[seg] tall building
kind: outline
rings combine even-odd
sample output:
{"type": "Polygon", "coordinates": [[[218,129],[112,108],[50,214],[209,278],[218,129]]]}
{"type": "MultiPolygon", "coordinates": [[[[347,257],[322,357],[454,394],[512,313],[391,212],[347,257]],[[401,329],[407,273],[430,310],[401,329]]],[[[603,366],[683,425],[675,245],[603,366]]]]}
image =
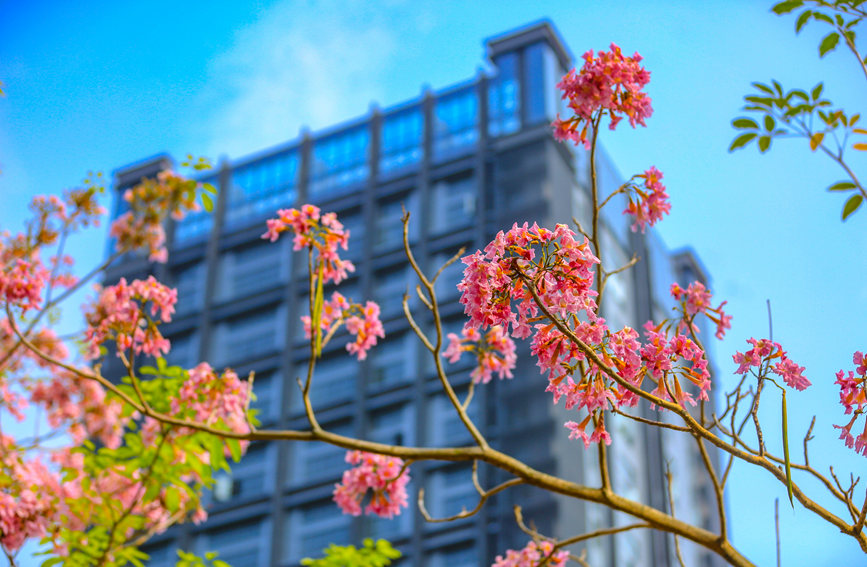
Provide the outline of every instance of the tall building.
{"type": "MultiPolygon", "coordinates": [[[[549,124],[561,104],[555,85],[573,59],[551,24],[544,21],[486,41],[488,70],[465,82],[437,91],[425,90],[419,98],[315,133],[220,167],[204,179],[220,189],[215,213],[196,213],[169,227],[170,258],[167,265],[151,265],[143,258],[129,254],[108,270],[107,281],[152,273],[179,290],[178,315],[164,330],[173,343],[169,362],[190,367],[202,360],[256,374],[255,389],[263,427],[306,428],[295,377],[304,374],[308,352],[299,319],[307,307],[306,262],[293,260],[289,238],[272,243],[261,240],[265,221],[279,209],[311,202],[336,213],[351,233],[348,256],[358,269],[339,289],[345,296],[379,301],[387,336],[362,364],[346,354],[341,340],[332,341],[317,366],[311,398],[321,424],[331,431],[389,443],[438,446],[470,443],[470,438],[442,395],[429,354],[421,349],[402,314],[401,297],[416,285],[402,250],[401,205],[411,212],[410,238],[422,267],[431,273],[464,245],[471,253],[514,222],[571,223],[573,217],[589,226],[589,154],[554,141],[549,124]]],[[[405,553],[401,564],[419,567],[471,567],[490,564],[496,555],[524,545],[528,538],[515,527],[512,505],[522,504],[525,518],[546,534],[563,538],[628,520],[607,510],[526,487],[515,487],[492,499],[476,517],[449,523],[426,523],[414,507],[392,521],[343,515],[331,500],[332,489],[345,467],[343,450],[324,444],[286,443],[256,444],[208,496],[210,519],[202,526],[182,525],[156,538],[146,547],[153,565],[174,565],[174,549],[215,550],[235,567],[292,566],[305,556],[317,556],[328,543],[357,543],[368,536],[389,538],[405,553]]],[[[525,347],[512,381],[496,381],[477,389],[470,413],[493,445],[541,470],[578,482],[597,483],[595,451],[568,439],[563,424],[570,416],[544,392],[545,382],[525,347]]],[[[620,417],[610,418],[612,475],[616,490],[661,509],[668,509],[664,475],[667,462],[681,482],[674,501],[678,517],[713,527],[715,506],[693,446],[620,417]]],[[[655,233],[634,234],[622,214],[624,202],[606,207],[600,225],[608,266],[625,264],[634,253],[641,257],[638,268],[611,278],[602,310],[613,329],[670,315],[669,284],[707,278],[692,253],[669,254],[655,233]]],[[[477,504],[469,464],[428,463],[412,466],[413,488],[426,487],[427,508],[436,516],[448,516],[477,504]]],[[[637,530],[588,544],[592,565],[674,565],[673,539],[661,533],[637,530]]],[[[456,289],[463,267],[457,263],[445,271],[437,286],[446,330],[458,331],[465,320],[456,289]]],[[[168,156],[158,156],[118,170],[114,181],[118,192],[173,164],[168,156]]],[[[603,196],[624,181],[604,154],[598,155],[598,173],[603,196]]],[[[451,379],[459,391],[466,391],[472,362],[467,357],[452,368],[451,379]]],[[[688,565],[714,565],[700,550],[683,544],[688,565]]],[[[482,484],[492,486],[503,478],[499,472],[480,466],[482,484]]],[[[416,297],[410,305],[429,332],[432,323],[416,297]]]]}

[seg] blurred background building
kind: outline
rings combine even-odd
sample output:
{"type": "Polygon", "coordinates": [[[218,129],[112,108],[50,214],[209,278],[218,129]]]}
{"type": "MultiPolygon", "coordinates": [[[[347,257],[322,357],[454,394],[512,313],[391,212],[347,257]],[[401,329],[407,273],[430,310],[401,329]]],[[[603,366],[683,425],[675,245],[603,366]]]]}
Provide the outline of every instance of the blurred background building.
{"type": "MultiPolygon", "coordinates": [[[[107,281],[153,273],[179,291],[177,316],[163,331],[173,341],[169,362],[190,367],[203,360],[235,368],[240,375],[255,370],[256,408],[264,427],[304,429],[306,424],[295,379],[305,372],[308,352],[299,318],[307,309],[306,262],[293,258],[289,237],[272,244],[261,239],[266,220],[278,209],[311,202],[336,213],[352,234],[347,254],[358,269],[339,289],[346,296],[379,301],[387,335],[362,364],[346,354],[340,335],[330,343],[316,369],[311,396],[320,422],[327,430],[393,444],[445,446],[472,442],[441,392],[431,358],[413,335],[402,313],[401,296],[416,285],[402,249],[401,205],[411,212],[410,238],[422,267],[431,274],[463,245],[470,253],[517,220],[548,226],[577,219],[589,227],[589,153],[552,140],[550,122],[563,107],[555,85],[574,61],[550,22],[542,22],[487,40],[485,68],[466,82],[438,91],[424,90],[419,98],[316,133],[303,132],[298,139],[236,161],[225,161],[203,179],[220,189],[215,212],[194,214],[169,227],[169,263],[155,266],[130,253],[108,269],[107,281]]],[[[427,507],[434,516],[448,516],[477,505],[469,464],[420,463],[413,466],[411,508],[393,521],[343,515],[330,498],[344,468],[344,450],[324,444],[287,443],[253,444],[244,459],[207,496],[210,518],[203,526],[181,525],[149,542],[150,565],[174,565],[178,546],[200,552],[214,550],[234,567],[290,566],[332,544],[359,543],[363,537],[388,538],[405,553],[399,564],[420,567],[471,567],[490,564],[496,555],[524,545],[528,538],[516,528],[512,509],[516,503],[543,534],[564,538],[606,526],[630,523],[627,517],[527,487],[514,487],[494,498],[474,517],[450,523],[426,523],[416,510],[414,493],[425,486],[427,507]]],[[[477,389],[470,413],[493,445],[541,470],[590,485],[598,484],[596,451],[567,438],[565,409],[554,406],[527,348],[520,348],[515,380],[493,382],[477,389]]],[[[665,472],[669,466],[675,478],[675,512],[678,517],[713,529],[716,520],[712,489],[693,443],[612,415],[611,472],[616,491],[668,511],[665,472]]],[[[638,254],[638,267],[610,279],[602,312],[613,329],[670,316],[669,284],[708,279],[692,252],[669,253],[655,232],[632,233],[622,212],[626,204],[615,199],[605,208],[600,224],[607,267],[620,266],[638,254]]],[[[588,560],[592,566],[675,565],[673,539],[663,533],[637,530],[588,543],[588,560]]],[[[465,320],[456,287],[463,273],[460,262],[446,269],[437,286],[446,331],[458,332],[465,320]]],[[[174,164],[169,156],[158,156],[117,170],[114,185],[119,192],[174,164]]],[[[624,181],[604,152],[598,152],[597,167],[601,195],[607,195],[624,181]]],[[[457,390],[466,391],[472,362],[466,357],[450,369],[457,390]]],[[[687,565],[716,565],[716,560],[684,541],[682,545],[687,565]]],[[[413,292],[410,306],[429,332],[433,325],[413,292]]],[[[482,484],[489,487],[505,479],[496,471],[480,466],[482,484]]],[[[666,418],[642,407],[644,417],[666,418]]]]}

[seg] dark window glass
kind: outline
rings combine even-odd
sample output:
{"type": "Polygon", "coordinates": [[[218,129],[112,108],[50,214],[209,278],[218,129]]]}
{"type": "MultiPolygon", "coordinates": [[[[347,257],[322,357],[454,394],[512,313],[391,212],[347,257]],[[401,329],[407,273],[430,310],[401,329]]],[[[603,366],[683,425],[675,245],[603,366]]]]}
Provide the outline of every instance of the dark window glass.
{"type": "Polygon", "coordinates": [[[476,187],[475,180],[471,175],[442,181],[435,183],[432,191],[433,207],[433,232],[438,233],[443,233],[470,226],[475,218],[476,208],[476,187]]]}
{"type": "Polygon", "coordinates": [[[508,134],[520,130],[520,85],[518,79],[518,59],[516,53],[507,53],[496,59],[496,63],[498,71],[496,76],[490,81],[488,89],[488,131],[490,136],[495,137],[508,134]]]}
{"type": "Polygon", "coordinates": [[[553,52],[549,46],[542,43],[531,45],[524,53],[524,72],[526,79],[527,91],[526,102],[527,100],[526,118],[528,123],[533,124],[551,121],[554,117],[556,110],[556,90],[554,86],[559,79],[558,72],[559,65],[553,52]]]}
{"type": "Polygon", "coordinates": [[[316,141],[313,145],[310,184],[310,195],[312,199],[323,199],[345,193],[368,178],[369,172],[368,160],[369,148],[369,133],[366,124],[316,141]]]}
{"type": "Polygon", "coordinates": [[[382,138],[379,168],[381,173],[386,174],[404,169],[418,163],[422,156],[423,124],[423,116],[418,107],[402,111],[385,117],[382,124],[382,138]]]}
{"type": "Polygon", "coordinates": [[[295,199],[299,164],[299,156],[297,150],[291,150],[242,166],[232,172],[232,180],[225,220],[227,228],[234,228],[268,216],[276,216],[277,209],[291,206],[295,199]]]}
{"type": "Polygon", "coordinates": [[[436,100],[434,111],[433,152],[435,160],[440,161],[450,159],[471,151],[478,139],[477,123],[478,119],[478,107],[475,85],[443,96],[436,100]]]}

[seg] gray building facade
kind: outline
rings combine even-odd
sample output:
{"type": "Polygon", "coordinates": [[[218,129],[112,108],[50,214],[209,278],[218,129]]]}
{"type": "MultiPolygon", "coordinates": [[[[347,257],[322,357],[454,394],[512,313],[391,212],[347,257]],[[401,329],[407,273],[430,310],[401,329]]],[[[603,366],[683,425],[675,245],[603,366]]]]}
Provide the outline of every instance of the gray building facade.
{"type": "MultiPolygon", "coordinates": [[[[311,202],[336,213],[351,233],[348,256],[358,269],[339,289],[345,296],[379,301],[387,336],[361,364],[346,354],[341,340],[330,343],[317,367],[311,397],[321,425],[336,432],[389,443],[443,446],[472,442],[441,393],[428,352],[423,352],[402,314],[401,297],[416,284],[402,250],[401,205],[411,212],[410,236],[416,256],[430,274],[463,245],[470,252],[485,245],[497,231],[523,220],[549,226],[577,218],[588,227],[589,177],[588,153],[553,141],[550,123],[561,104],[555,82],[573,65],[571,55],[550,23],[542,22],[486,41],[488,70],[467,81],[334,127],[219,167],[203,179],[220,189],[214,214],[196,213],[168,227],[170,256],[165,266],[129,254],[109,269],[106,281],[152,274],[179,289],[178,313],[163,332],[173,341],[170,362],[190,367],[202,360],[256,374],[255,389],[263,427],[306,428],[296,378],[305,371],[308,352],[299,320],[307,305],[306,263],[292,258],[290,238],[272,244],[259,238],[277,209],[311,202]]],[[[522,548],[528,538],[517,529],[511,507],[518,503],[541,532],[561,538],[629,520],[609,511],[525,487],[516,487],[493,498],[476,517],[450,523],[425,523],[413,504],[392,521],[342,515],[330,496],[345,467],[343,449],[320,444],[257,443],[207,497],[210,519],[201,526],[183,525],[153,539],[146,549],[153,565],[174,565],[174,549],[215,550],[234,567],[293,566],[306,556],[318,556],[328,543],[359,543],[363,537],[386,537],[405,553],[399,564],[417,567],[472,567],[489,564],[508,548],[522,548]]],[[[478,387],[470,412],[493,445],[544,471],[593,485],[596,452],[568,439],[562,424],[572,416],[553,404],[528,348],[520,348],[515,378],[478,387]]],[[[634,252],[642,258],[637,268],[610,279],[603,311],[612,328],[670,316],[669,284],[707,278],[691,253],[670,254],[654,232],[631,233],[620,202],[607,207],[600,224],[609,267],[627,262],[634,252]]],[[[668,509],[664,474],[666,462],[683,482],[675,500],[677,516],[713,528],[715,507],[694,447],[619,417],[610,420],[612,474],[616,490],[660,509],[668,509]]],[[[425,487],[427,508],[436,516],[448,516],[477,504],[469,464],[419,463],[412,467],[412,488],[425,487]]],[[[592,565],[673,565],[673,540],[664,534],[637,530],[588,544],[588,559],[592,565]]],[[[447,269],[437,286],[446,330],[458,332],[465,319],[456,288],[463,268],[458,263],[447,269]]],[[[165,155],[118,170],[114,186],[120,191],[173,164],[165,155]]],[[[599,155],[597,166],[603,196],[624,182],[606,156],[599,155]]],[[[467,358],[449,368],[457,390],[466,391],[471,365],[467,358]]],[[[688,565],[716,564],[699,550],[683,544],[688,565]]],[[[490,487],[502,480],[499,472],[480,466],[482,484],[490,487]]],[[[415,299],[411,306],[428,331],[432,325],[415,299]]]]}

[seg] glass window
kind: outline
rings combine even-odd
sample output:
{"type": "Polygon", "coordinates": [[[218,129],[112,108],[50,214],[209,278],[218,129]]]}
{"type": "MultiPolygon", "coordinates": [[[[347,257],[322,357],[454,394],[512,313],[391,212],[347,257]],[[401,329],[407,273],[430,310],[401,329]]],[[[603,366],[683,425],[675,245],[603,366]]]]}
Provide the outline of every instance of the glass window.
{"type": "Polygon", "coordinates": [[[199,262],[195,264],[185,266],[179,269],[174,272],[174,281],[177,292],[178,300],[176,304],[176,312],[178,316],[182,316],[197,312],[202,308],[205,293],[206,277],[206,271],[204,263],[199,262]]]}
{"type": "Polygon", "coordinates": [[[369,389],[379,390],[395,386],[409,381],[414,377],[415,361],[415,349],[416,341],[411,339],[409,332],[393,337],[387,337],[385,341],[373,348],[372,353],[371,371],[367,385],[369,389]]]}
{"type": "Polygon", "coordinates": [[[149,556],[146,564],[150,567],[175,567],[178,557],[176,551],[176,545],[173,540],[151,546],[144,546],[140,549],[149,556]]]}
{"type": "Polygon", "coordinates": [[[198,362],[199,336],[194,332],[186,334],[170,337],[171,348],[169,354],[165,357],[169,365],[175,365],[183,367],[187,369],[194,367],[198,362]]]}
{"type": "MultiPolygon", "coordinates": [[[[178,245],[185,245],[206,239],[210,232],[213,224],[213,215],[203,209],[197,212],[188,212],[183,219],[176,222],[174,233],[174,243],[178,245]]],[[[218,187],[219,185],[217,175],[212,175],[201,180],[202,183],[208,183],[218,187]]]]}
{"type": "Polygon", "coordinates": [[[413,192],[401,198],[377,203],[374,249],[378,252],[403,247],[403,208],[415,215],[410,222],[408,229],[410,242],[414,241],[419,233],[418,210],[418,198],[417,193],[413,192]]]}
{"type": "Polygon", "coordinates": [[[426,563],[426,567],[474,567],[480,564],[477,550],[473,543],[470,543],[442,550],[438,550],[430,555],[426,563]]]}
{"type": "MultiPolygon", "coordinates": [[[[357,359],[341,348],[336,352],[325,356],[316,363],[310,393],[312,406],[317,410],[347,401],[355,397],[357,378],[360,371],[359,363],[357,359]]],[[[300,395],[293,396],[292,406],[294,413],[299,414],[303,412],[303,402],[300,395]]],[[[296,365],[296,374],[305,380],[307,371],[307,362],[305,361],[296,365]]]]}
{"type": "Polygon", "coordinates": [[[399,267],[376,272],[372,290],[373,298],[380,306],[382,319],[386,319],[401,315],[403,311],[402,302],[404,294],[408,292],[411,306],[413,305],[416,294],[414,287],[417,282],[414,273],[408,264],[399,267]]]}
{"type": "Polygon", "coordinates": [[[490,81],[488,89],[488,132],[491,137],[501,136],[517,131],[520,127],[520,91],[518,79],[518,58],[516,53],[508,53],[499,57],[495,62],[498,71],[496,76],[490,81]]]}
{"type": "MultiPolygon", "coordinates": [[[[455,301],[460,295],[457,285],[462,281],[464,269],[467,266],[459,259],[445,268],[440,274],[435,285],[435,290],[437,294],[437,300],[441,305],[455,301]]],[[[454,254],[444,253],[434,256],[433,263],[430,270],[433,274],[450,259],[454,254]]],[[[468,250],[465,254],[469,254],[468,250]]]]}
{"type": "Polygon", "coordinates": [[[398,407],[393,407],[373,412],[370,418],[368,436],[371,441],[393,445],[411,446],[415,444],[415,412],[412,405],[403,405],[398,407]]]}
{"type": "Polygon", "coordinates": [[[291,255],[288,248],[289,238],[284,238],[277,242],[261,242],[223,254],[219,261],[218,297],[222,300],[244,297],[274,287],[288,280],[291,255]]]}
{"type": "Polygon", "coordinates": [[[524,53],[524,73],[527,85],[527,105],[526,114],[527,122],[531,124],[550,121],[554,118],[557,106],[556,102],[557,92],[554,87],[559,78],[559,64],[550,46],[543,43],[538,43],[529,47],[524,53]]]}
{"type": "Polygon", "coordinates": [[[302,558],[311,557],[321,557],[323,549],[330,544],[345,545],[351,543],[351,516],[344,515],[332,501],[308,506],[304,508],[293,510],[289,513],[289,521],[285,523],[284,541],[289,543],[285,547],[285,556],[281,559],[285,562],[298,563],[302,558]]]}
{"type": "Polygon", "coordinates": [[[251,447],[239,462],[228,461],[232,472],[221,471],[215,474],[215,486],[210,492],[210,499],[216,503],[224,503],[239,498],[250,498],[262,495],[270,492],[273,479],[271,478],[273,466],[271,465],[272,453],[269,446],[261,445],[256,445],[251,447]]]}
{"type": "Polygon", "coordinates": [[[313,146],[310,183],[310,196],[313,200],[331,197],[348,192],[353,186],[365,181],[369,175],[368,157],[369,149],[369,132],[366,124],[316,141],[313,146]]]}
{"type": "Polygon", "coordinates": [[[478,108],[475,85],[459,91],[442,96],[436,100],[434,111],[433,156],[436,161],[443,161],[471,151],[478,139],[477,123],[478,119],[478,108]]]}
{"type": "Polygon", "coordinates": [[[382,123],[382,139],[379,168],[382,173],[386,174],[412,166],[420,161],[422,152],[423,117],[420,108],[416,107],[386,116],[382,123]]]}
{"type": "MultiPolygon", "coordinates": [[[[428,429],[427,433],[429,443],[434,446],[457,446],[464,445],[472,441],[472,437],[449,399],[443,393],[429,399],[429,414],[428,429]]],[[[467,409],[468,416],[480,431],[484,429],[480,417],[481,401],[476,398],[471,401],[467,409]]],[[[456,391],[459,402],[465,400],[468,391],[464,388],[456,391]]]]}
{"type": "Polygon", "coordinates": [[[194,548],[197,554],[202,555],[209,551],[216,551],[219,555],[218,559],[224,561],[233,567],[264,567],[268,565],[270,544],[269,529],[270,523],[267,519],[237,524],[232,524],[203,533],[197,536],[194,544],[194,548]]]}
{"type": "MultiPolygon", "coordinates": [[[[349,465],[344,461],[347,451],[340,447],[320,442],[300,442],[292,445],[291,451],[293,456],[291,470],[291,485],[298,486],[313,483],[329,482],[338,480],[349,465]]],[[[351,422],[345,422],[338,424],[323,426],[326,430],[340,435],[349,436],[354,435],[355,430],[351,422]]]]}
{"type": "Polygon", "coordinates": [[[459,513],[463,510],[471,510],[478,504],[479,496],[472,481],[472,470],[470,466],[462,465],[439,470],[431,474],[428,483],[428,488],[425,492],[426,504],[435,517],[448,517],[459,513]]]}
{"type": "Polygon", "coordinates": [[[295,201],[299,164],[299,155],[297,150],[292,150],[264,158],[237,168],[232,173],[232,179],[225,219],[226,227],[230,229],[245,225],[267,216],[276,216],[277,209],[288,207],[295,201]]]}
{"type": "Polygon", "coordinates": [[[475,180],[471,175],[437,182],[432,188],[433,210],[433,233],[440,233],[448,232],[471,226],[475,217],[476,209],[476,185],[475,180]]]}
{"type": "Polygon", "coordinates": [[[366,226],[364,217],[360,212],[356,211],[352,213],[338,216],[338,220],[343,224],[345,230],[349,232],[349,238],[346,251],[341,248],[338,251],[341,258],[357,261],[361,259],[363,253],[366,234],[366,226]]]}
{"type": "MultiPolygon", "coordinates": [[[[255,376],[253,390],[256,396],[256,400],[251,402],[250,407],[258,411],[257,418],[262,422],[267,422],[278,417],[280,404],[280,391],[282,382],[279,378],[281,374],[279,371],[258,373],[255,376]]],[[[246,380],[246,374],[240,377],[246,380]]]]}
{"type": "Polygon", "coordinates": [[[258,358],[272,353],[283,343],[282,334],[283,308],[258,312],[248,316],[240,317],[221,323],[217,326],[215,334],[215,346],[213,354],[219,365],[233,364],[258,358]]]}

